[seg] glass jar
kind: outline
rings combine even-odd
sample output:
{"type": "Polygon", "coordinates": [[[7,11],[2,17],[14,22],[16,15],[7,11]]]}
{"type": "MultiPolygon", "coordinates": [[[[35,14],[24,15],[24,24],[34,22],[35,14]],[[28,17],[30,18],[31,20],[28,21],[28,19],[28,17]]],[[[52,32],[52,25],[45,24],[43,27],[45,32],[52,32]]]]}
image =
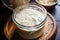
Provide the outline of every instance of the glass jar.
{"type": "MultiPolygon", "coordinates": [[[[21,8],[21,7],[16,8],[13,12],[12,18],[17,28],[17,31],[20,35],[22,37],[25,39],[33,39],[37,38],[41,35],[43,34],[43,28],[46,22],[47,15],[47,11],[46,10],[43,6],[39,5],[38,5],[35,3],[30,3],[29,5],[21,8]],[[25,8],[30,9],[28,8],[36,10],[40,12],[43,12],[41,13],[45,16],[42,17],[44,17],[43,21],[38,24],[37,24],[33,26],[31,26],[23,25],[17,22],[15,18],[16,18],[16,16],[19,12],[20,11],[24,9],[27,9],[25,8]]],[[[27,14],[26,13],[26,15],[27,15],[27,14]]],[[[37,15],[36,14],[36,16],[37,16],[37,15]]],[[[41,19],[42,19],[42,18],[41,17],[41,19]]]]}

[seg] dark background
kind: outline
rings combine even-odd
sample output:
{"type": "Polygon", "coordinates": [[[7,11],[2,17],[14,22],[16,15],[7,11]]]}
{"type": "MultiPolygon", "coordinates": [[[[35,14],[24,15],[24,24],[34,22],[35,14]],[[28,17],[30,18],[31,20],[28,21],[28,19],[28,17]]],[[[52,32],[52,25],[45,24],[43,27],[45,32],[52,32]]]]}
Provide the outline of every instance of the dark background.
{"type": "MultiPolygon", "coordinates": [[[[1,6],[2,4],[0,0],[0,7],[1,5],[0,10],[0,40],[7,40],[4,34],[4,25],[7,21],[10,16],[12,15],[12,11],[4,6],[3,7],[1,6]],[[2,7],[2,8],[1,9],[1,7],[2,7]]],[[[55,40],[60,40],[60,0],[58,0],[58,1],[57,5],[56,5],[54,10],[52,11],[51,12],[51,13],[54,17],[57,23],[58,30],[57,35],[55,40]]]]}

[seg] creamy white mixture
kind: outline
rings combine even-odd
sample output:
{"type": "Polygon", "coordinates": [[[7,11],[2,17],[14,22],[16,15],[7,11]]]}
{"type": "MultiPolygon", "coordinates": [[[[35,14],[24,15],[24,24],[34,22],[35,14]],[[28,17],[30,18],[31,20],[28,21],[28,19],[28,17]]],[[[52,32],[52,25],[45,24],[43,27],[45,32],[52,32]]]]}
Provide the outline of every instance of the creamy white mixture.
{"type": "Polygon", "coordinates": [[[43,5],[47,5],[47,6],[56,4],[55,0],[39,0],[39,3],[43,5]]]}
{"type": "Polygon", "coordinates": [[[27,26],[32,26],[40,24],[44,19],[45,18],[42,12],[40,12],[40,11],[29,8],[25,8],[27,9],[24,9],[20,11],[16,14],[15,20],[20,24],[27,26]]]}
{"type": "MultiPolygon", "coordinates": [[[[26,8],[19,11],[20,12],[15,12],[16,16],[15,14],[15,19],[19,24],[27,26],[26,27],[22,27],[17,25],[17,27],[19,27],[19,29],[17,29],[17,30],[21,37],[25,38],[26,39],[33,39],[37,38],[41,35],[43,34],[43,30],[42,32],[43,29],[40,30],[40,28],[41,28],[45,25],[40,26],[42,27],[36,28],[32,27],[27,27],[29,26],[34,26],[40,24],[45,18],[45,16],[43,12],[37,10],[37,9],[30,8],[26,8]],[[20,27],[21,27],[21,28],[20,29],[20,27]],[[28,34],[28,35],[27,36],[27,34],[28,34]]],[[[43,9],[43,11],[44,11],[44,10],[43,9]]]]}

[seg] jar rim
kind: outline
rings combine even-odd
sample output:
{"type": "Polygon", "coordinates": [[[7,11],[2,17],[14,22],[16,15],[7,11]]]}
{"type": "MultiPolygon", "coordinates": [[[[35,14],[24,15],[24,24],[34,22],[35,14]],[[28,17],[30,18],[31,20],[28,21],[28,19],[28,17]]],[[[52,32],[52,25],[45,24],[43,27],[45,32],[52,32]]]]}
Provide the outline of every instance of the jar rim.
{"type": "MultiPolygon", "coordinates": [[[[36,25],[32,26],[28,26],[20,24],[14,19],[14,16],[17,14],[13,13],[12,18],[15,24],[19,26],[28,27],[32,27],[37,28],[42,27],[40,26],[44,25],[47,17],[47,13],[46,9],[42,6],[41,5],[33,4],[29,4],[31,5],[35,6],[34,5],[39,7],[40,8],[39,6],[41,6],[42,7],[44,11],[42,12],[46,13],[46,16],[44,20],[40,23],[36,25]],[[38,26],[39,26],[40,27],[38,27],[38,26]]],[[[15,12],[16,12],[16,10],[12,11],[15,12]]],[[[23,27],[19,27],[21,28],[23,27]]]]}

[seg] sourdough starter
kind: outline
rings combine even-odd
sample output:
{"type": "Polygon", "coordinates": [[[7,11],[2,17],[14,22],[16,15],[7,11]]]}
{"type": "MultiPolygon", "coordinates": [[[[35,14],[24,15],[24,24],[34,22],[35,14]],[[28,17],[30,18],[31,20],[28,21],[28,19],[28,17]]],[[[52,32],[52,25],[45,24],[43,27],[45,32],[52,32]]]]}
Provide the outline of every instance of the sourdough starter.
{"type": "Polygon", "coordinates": [[[25,27],[20,28],[21,26],[19,26],[19,28],[18,28],[18,32],[22,37],[26,39],[33,39],[39,37],[41,35],[42,32],[41,32],[41,28],[39,27],[39,28],[34,28],[33,26],[40,24],[45,18],[44,14],[41,12],[37,10],[31,8],[26,8],[19,11],[18,13],[16,13],[16,15],[15,15],[15,19],[17,23],[21,24],[21,25],[24,25],[25,27]],[[26,26],[27,26],[27,27],[26,26]],[[30,27],[31,26],[31,27],[30,27]]]}
{"type": "MultiPolygon", "coordinates": [[[[28,9],[24,9],[16,14],[16,18],[15,19],[18,23],[23,25],[26,26],[34,26],[39,24],[44,20],[44,16],[43,13],[33,9],[29,8],[30,9],[26,8],[28,9]]],[[[35,29],[29,29],[33,31],[35,29]]],[[[28,30],[27,28],[26,30],[28,30]]]]}

